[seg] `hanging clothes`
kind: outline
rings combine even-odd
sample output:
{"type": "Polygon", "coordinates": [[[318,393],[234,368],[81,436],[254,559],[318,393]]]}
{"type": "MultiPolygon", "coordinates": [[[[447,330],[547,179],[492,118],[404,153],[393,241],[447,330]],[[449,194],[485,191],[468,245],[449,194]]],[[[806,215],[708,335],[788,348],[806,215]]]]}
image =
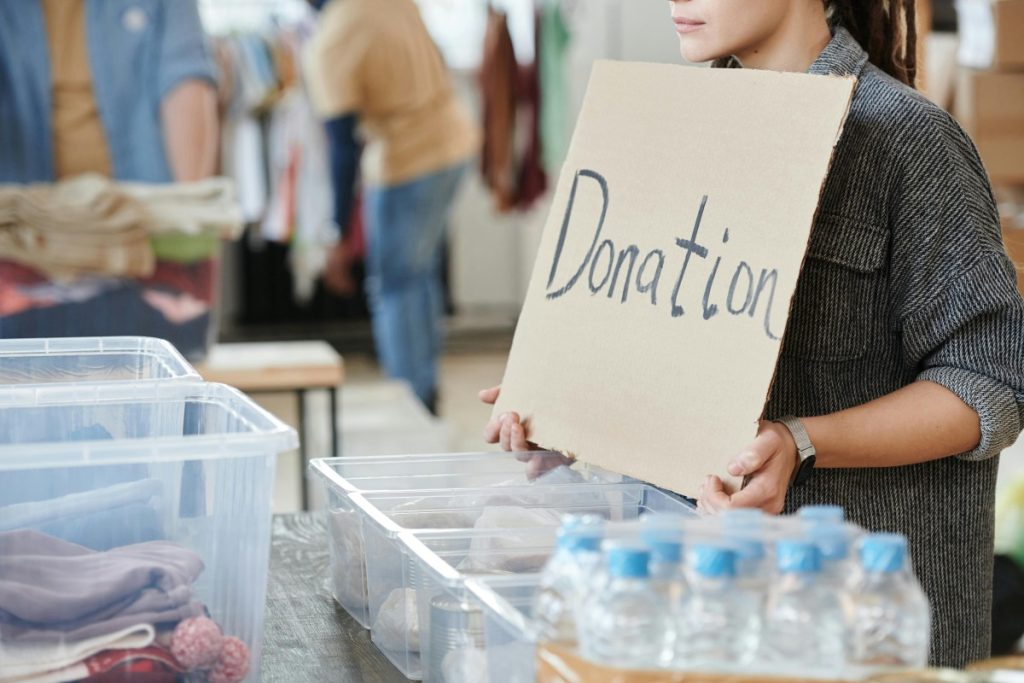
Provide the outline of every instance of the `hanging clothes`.
{"type": "Polygon", "coordinates": [[[515,205],[516,187],[517,180],[514,147],[516,122],[518,66],[506,14],[489,7],[482,60],[479,76],[483,107],[484,141],[481,159],[481,170],[485,183],[490,190],[500,211],[508,211],[515,205]]]}
{"type": "Polygon", "coordinates": [[[543,147],[541,133],[541,115],[543,99],[540,81],[539,62],[541,16],[539,11],[534,14],[535,42],[536,46],[534,63],[519,68],[519,114],[525,129],[523,137],[525,145],[522,151],[517,187],[516,208],[524,211],[529,209],[547,190],[547,175],[543,166],[543,147]]]}
{"type": "Polygon", "coordinates": [[[569,50],[571,43],[571,33],[564,16],[561,3],[551,2],[541,6],[537,45],[541,96],[540,103],[540,121],[544,168],[549,175],[557,176],[568,152],[571,134],[569,94],[570,90],[569,75],[569,50]]]}

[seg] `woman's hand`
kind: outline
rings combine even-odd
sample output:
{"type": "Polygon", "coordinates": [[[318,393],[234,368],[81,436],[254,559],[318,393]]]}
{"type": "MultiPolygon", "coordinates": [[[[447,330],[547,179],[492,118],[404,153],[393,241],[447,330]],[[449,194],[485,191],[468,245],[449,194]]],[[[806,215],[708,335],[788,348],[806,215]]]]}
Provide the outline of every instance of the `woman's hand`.
{"type": "Polygon", "coordinates": [[[729,496],[721,479],[713,475],[708,476],[700,490],[698,505],[701,509],[711,513],[718,513],[729,508],[758,508],[775,515],[782,511],[787,491],[797,465],[797,447],[792,435],[785,426],[774,422],[762,421],[759,426],[759,433],[751,445],[728,466],[728,473],[735,477],[744,477],[745,485],[742,490],[729,496]]]}
{"type": "MultiPolygon", "coordinates": [[[[490,420],[484,430],[484,441],[491,444],[500,443],[503,451],[522,452],[536,450],[538,446],[527,441],[525,428],[522,424],[518,413],[511,412],[500,415],[490,420]]],[[[478,396],[482,402],[489,405],[494,405],[500,395],[500,386],[480,391],[478,396]]]]}
{"type": "MultiPolygon", "coordinates": [[[[487,443],[500,443],[503,451],[519,452],[518,459],[527,464],[527,478],[532,480],[551,470],[564,465],[570,465],[575,461],[571,458],[550,453],[536,453],[539,449],[537,445],[527,440],[525,428],[517,412],[509,412],[490,420],[484,430],[484,438],[487,443]]],[[[485,404],[494,405],[500,394],[500,386],[480,391],[479,398],[485,404]]]]}

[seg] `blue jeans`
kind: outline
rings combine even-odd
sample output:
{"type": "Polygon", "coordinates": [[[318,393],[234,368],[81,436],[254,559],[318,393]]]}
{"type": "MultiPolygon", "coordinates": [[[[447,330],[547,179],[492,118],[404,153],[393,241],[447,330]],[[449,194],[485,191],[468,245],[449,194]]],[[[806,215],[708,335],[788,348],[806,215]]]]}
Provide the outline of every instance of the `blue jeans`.
{"type": "Polygon", "coordinates": [[[387,376],[407,380],[421,401],[430,406],[436,398],[437,382],[437,363],[443,344],[444,303],[441,266],[448,214],[468,164],[460,164],[399,185],[371,187],[366,189],[364,210],[367,233],[367,287],[378,355],[387,376]]]}

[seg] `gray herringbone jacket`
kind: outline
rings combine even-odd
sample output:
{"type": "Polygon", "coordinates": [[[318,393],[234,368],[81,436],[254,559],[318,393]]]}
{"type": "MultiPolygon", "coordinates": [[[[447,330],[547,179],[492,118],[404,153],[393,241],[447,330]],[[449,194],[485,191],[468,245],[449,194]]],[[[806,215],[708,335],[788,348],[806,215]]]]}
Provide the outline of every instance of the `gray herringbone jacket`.
{"type": "Polygon", "coordinates": [[[809,71],[859,77],[851,110],[828,176],[766,413],[767,417],[823,415],[868,402],[920,379],[939,383],[954,392],[981,416],[982,441],[972,453],[916,466],[875,469],[817,470],[810,481],[789,491],[787,511],[812,502],[844,505],[851,519],[869,529],[902,532],[909,537],[914,564],[933,606],[933,663],[955,667],[989,655],[995,486],[999,452],[1016,440],[1024,421],[1024,304],[1015,286],[1015,273],[1002,244],[998,215],[984,169],[968,136],[947,113],[866,61],[867,55],[847,31],[837,27],[833,39],[809,71]]]}

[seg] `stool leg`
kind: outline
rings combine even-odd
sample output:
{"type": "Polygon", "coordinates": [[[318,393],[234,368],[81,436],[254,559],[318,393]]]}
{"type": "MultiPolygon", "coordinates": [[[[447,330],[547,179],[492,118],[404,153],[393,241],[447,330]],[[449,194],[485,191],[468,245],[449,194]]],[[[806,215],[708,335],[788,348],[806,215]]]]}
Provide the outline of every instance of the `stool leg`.
{"type": "Polygon", "coordinates": [[[297,391],[298,411],[297,423],[300,441],[299,448],[300,487],[301,509],[304,512],[309,510],[308,489],[307,458],[306,409],[306,392],[304,388],[297,391]]]}
{"type": "Polygon", "coordinates": [[[338,411],[339,407],[338,395],[341,388],[336,386],[329,389],[330,405],[330,420],[332,444],[330,457],[340,457],[341,435],[340,416],[338,411]]]}

